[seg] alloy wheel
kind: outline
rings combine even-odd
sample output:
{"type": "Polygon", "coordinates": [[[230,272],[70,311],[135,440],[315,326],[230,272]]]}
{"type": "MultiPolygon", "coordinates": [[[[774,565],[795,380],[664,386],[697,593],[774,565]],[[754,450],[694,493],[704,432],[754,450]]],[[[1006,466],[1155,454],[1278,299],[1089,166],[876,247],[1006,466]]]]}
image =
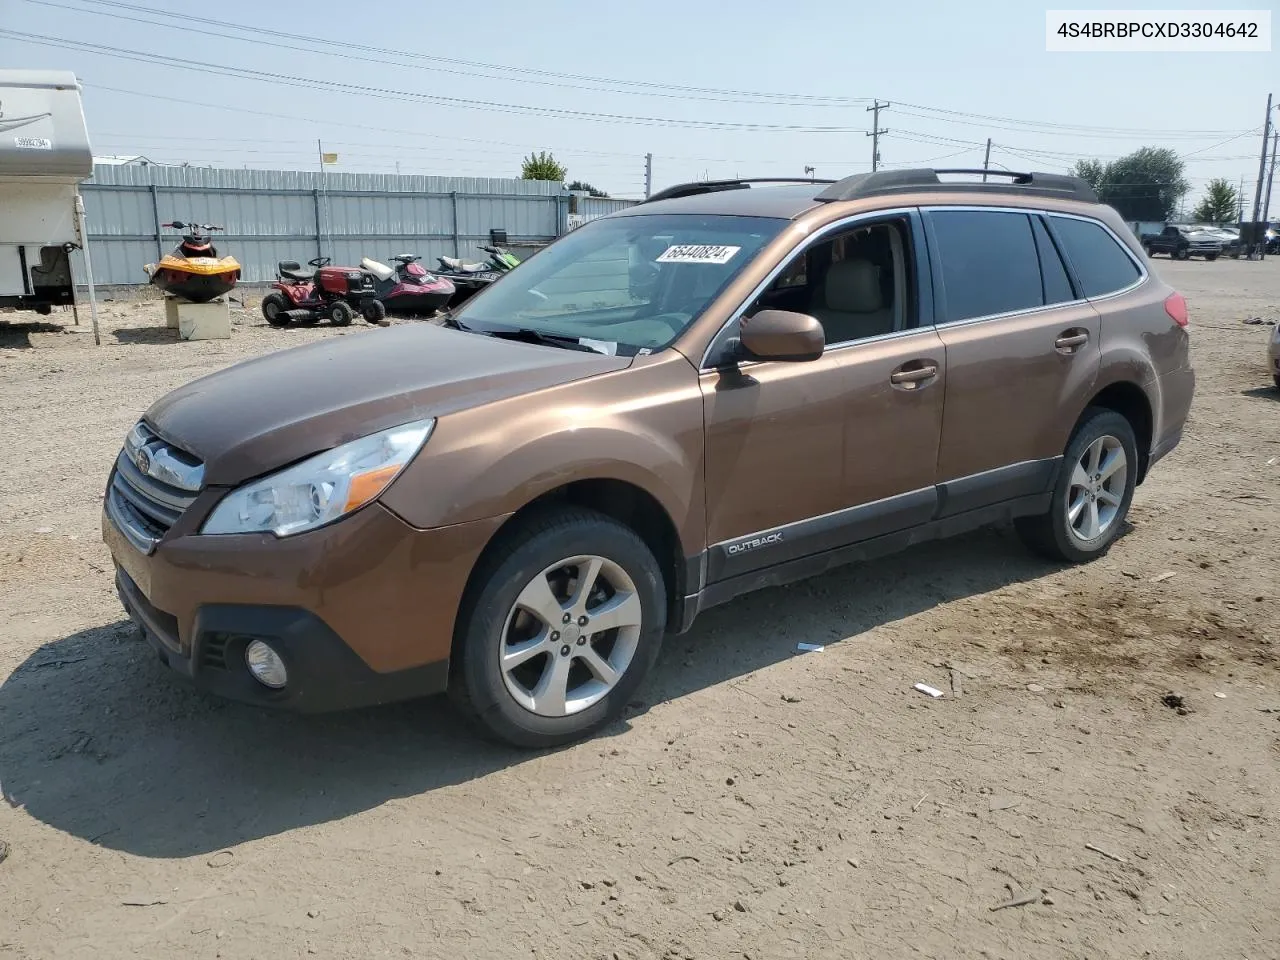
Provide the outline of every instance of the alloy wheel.
{"type": "Polygon", "coordinates": [[[1087,542],[1095,540],[1109,531],[1119,518],[1126,490],[1128,477],[1128,461],[1121,441],[1109,434],[1096,439],[1085,450],[1073,467],[1070,486],[1066,500],[1068,527],[1077,539],[1087,542]]]}
{"type": "Polygon", "coordinates": [[[599,701],[615,687],[632,662],[642,631],[642,607],[634,581],[619,564],[600,556],[584,555],[567,558],[545,568],[522,589],[505,620],[501,635],[500,668],[507,691],[524,709],[543,717],[563,717],[581,712],[599,701]]]}

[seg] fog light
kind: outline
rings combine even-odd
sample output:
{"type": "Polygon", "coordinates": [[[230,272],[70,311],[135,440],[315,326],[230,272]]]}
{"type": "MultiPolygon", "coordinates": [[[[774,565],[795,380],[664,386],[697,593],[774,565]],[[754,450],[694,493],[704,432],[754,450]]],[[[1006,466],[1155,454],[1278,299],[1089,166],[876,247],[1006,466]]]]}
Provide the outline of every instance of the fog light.
{"type": "Polygon", "coordinates": [[[252,640],[245,650],[245,662],[254,678],[267,687],[274,689],[281,689],[287,684],[287,672],[283,659],[267,644],[258,640],[252,640]]]}

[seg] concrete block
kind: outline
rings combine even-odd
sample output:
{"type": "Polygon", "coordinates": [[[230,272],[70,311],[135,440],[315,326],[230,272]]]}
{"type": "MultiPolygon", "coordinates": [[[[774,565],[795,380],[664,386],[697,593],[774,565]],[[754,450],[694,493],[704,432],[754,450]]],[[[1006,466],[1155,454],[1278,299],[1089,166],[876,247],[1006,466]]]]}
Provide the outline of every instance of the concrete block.
{"type": "Polygon", "coordinates": [[[206,303],[194,303],[170,295],[166,299],[166,323],[169,328],[177,327],[180,340],[230,339],[231,334],[230,309],[228,300],[223,296],[206,303]]]}

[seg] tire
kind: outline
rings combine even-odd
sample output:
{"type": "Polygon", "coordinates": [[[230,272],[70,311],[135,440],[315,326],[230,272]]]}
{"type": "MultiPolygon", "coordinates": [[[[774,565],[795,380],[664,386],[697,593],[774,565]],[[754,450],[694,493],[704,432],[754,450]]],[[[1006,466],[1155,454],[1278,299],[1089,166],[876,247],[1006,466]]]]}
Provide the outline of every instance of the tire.
{"type": "Polygon", "coordinates": [[[361,305],[360,312],[365,321],[371,324],[375,325],[383,323],[386,319],[387,313],[386,305],[380,300],[371,298],[364,301],[361,305]]]}
{"type": "Polygon", "coordinates": [[[1126,418],[1112,410],[1094,407],[1085,410],[1065,450],[1063,464],[1046,514],[1018,519],[1014,525],[1025,543],[1034,551],[1050,559],[1072,563],[1087,562],[1105,554],[1121,533],[1134,493],[1139,462],[1136,440],[1132,426],[1126,418]],[[1117,471],[1099,484],[1083,468],[1089,463],[1096,444],[1101,454],[1101,467],[1105,469],[1116,451],[1123,452],[1123,463],[1117,471]],[[1090,536],[1090,518],[1099,525],[1097,534],[1090,536]]]}
{"type": "Polygon", "coordinates": [[[1144,244],[1143,248],[1146,255],[1150,258],[1155,255],[1150,244],[1144,244]]]}
{"type": "Polygon", "coordinates": [[[1275,384],[1277,390],[1280,390],[1280,374],[1273,376],[1273,380],[1275,384]]]}
{"type": "Polygon", "coordinates": [[[1185,261],[1190,259],[1190,251],[1186,248],[1182,248],[1174,251],[1171,255],[1173,259],[1185,261]]]}
{"type": "Polygon", "coordinates": [[[524,748],[546,748],[582,739],[617,717],[635,693],[657,657],[665,630],[666,594],[662,572],[650,550],[633,530],[598,512],[575,507],[538,512],[500,536],[477,570],[466,595],[455,632],[455,663],[449,691],[454,702],[496,739],[524,748]],[[616,604],[618,618],[629,625],[588,634],[566,610],[589,614],[616,604]],[[573,590],[593,561],[599,561],[593,581],[606,596],[593,593],[581,604],[572,601],[573,590]],[[504,672],[501,652],[522,645],[538,651],[504,672]],[[546,616],[531,613],[540,592],[546,616]],[[617,674],[610,682],[602,676],[604,667],[617,674]],[[590,667],[588,655],[602,667],[590,667]],[[530,600],[530,606],[518,602],[522,596],[530,600]]]}
{"type": "Polygon", "coordinates": [[[288,305],[285,297],[277,292],[266,294],[261,303],[261,313],[268,324],[274,327],[284,327],[289,325],[290,319],[287,313],[288,305]]]}
{"type": "Polygon", "coordinates": [[[1217,260],[1220,254],[1207,254],[1203,256],[1205,260],[1211,262],[1217,260]]]}
{"type": "Polygon", "coordinates": [[[326,315],[334,326],[346,326],[350,325],[354,318],[355,314],[351,306],[346,301],[340,300],[336,300],[326,309],[326,315]]]}

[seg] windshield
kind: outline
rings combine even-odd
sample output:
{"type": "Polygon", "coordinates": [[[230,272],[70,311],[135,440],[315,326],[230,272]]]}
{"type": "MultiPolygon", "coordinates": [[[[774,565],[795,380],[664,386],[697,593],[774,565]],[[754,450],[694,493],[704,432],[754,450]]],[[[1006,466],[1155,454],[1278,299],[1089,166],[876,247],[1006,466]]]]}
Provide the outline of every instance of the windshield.
{"type": "Polygon", "coordinates": [[[667,214],[605,218],[588,222],[516,268],[465,304],[452,318],[461,327],[482,332],[527,331],[550,338],[569,338],[600,352],[625,356],[665,348],[694,321],[719,293],[789,221],[771,218],[667,214]]]}

